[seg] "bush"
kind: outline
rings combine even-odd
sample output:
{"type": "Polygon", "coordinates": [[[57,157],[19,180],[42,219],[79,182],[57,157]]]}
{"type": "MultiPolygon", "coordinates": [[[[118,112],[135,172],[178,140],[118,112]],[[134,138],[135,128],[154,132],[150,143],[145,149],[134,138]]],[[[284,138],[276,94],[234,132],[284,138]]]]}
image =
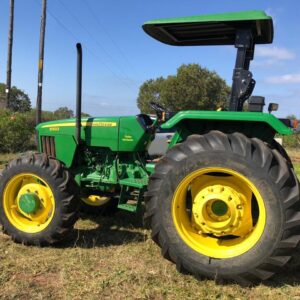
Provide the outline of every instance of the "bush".
{"type": "MultiPolygon", "coordinates": [[[[36,148],[35,137],[36,111],[35,109],[25,112],[14,112],[10,110],[6,110],[0,109],[0,153],[10,153],[23,152],[28,150],[32,150],[36,148]]],[[[66,107],[61,107],[56,112],[44,111],[42,113],[42,122],[44,122],[71,117],[74,112],[66,107]]],[[[85,113],[82,113],[82,117],[89,117],[89,115],[85,113]]]]}
{"type": "Polygon", "coordinates": [[[13,113],[3,109],[0,113],[0,152],[5,153],[26,151],[34,147],[34,139],[32,138],[34,134],[34,127],[32,124],[32,122],[27,113],[13,113]]]}

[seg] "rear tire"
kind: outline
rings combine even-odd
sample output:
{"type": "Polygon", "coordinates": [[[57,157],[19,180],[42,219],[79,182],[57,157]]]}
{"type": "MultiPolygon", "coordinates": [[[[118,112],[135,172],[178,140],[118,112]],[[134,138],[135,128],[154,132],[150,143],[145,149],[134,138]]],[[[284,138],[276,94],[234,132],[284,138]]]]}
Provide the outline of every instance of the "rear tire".
{"type": "Polygon", "coordinates": [[[79,202],[75,195],[78,193],[78,186],[69,172],[60,162],[44,154],[37,154],[16,159],[9,163],[6,168],[0,176],[0,219],[5,233],[11,236],[14,241],[29,245],[35,245],[39,246],[55,243],[65,238],[72,229],[78,217],[77,215],[79,202]],[[20,199],[24,197],[28,200],[23,200],[23,207],[20,199]],[[36,207],[27,205],[34,203],[36,207]],[[29,202],[27,196],[31,197],[29,202]]]}
{"type": "Polygon", "coordinates": [[[151,176],[145,198],[146,204],[146,210],[145,219],[151,227],[153,240],[161,247],[163,256],[175,263],[178,270],[182,272],[187,272],[199,277],[203,276],[214,279],[232,280],[244,285],[248,285],[268,279],[286,265],[295,251],[300,238],[299,230],[300,220],[300,213],[297,209],[300,200],[299,183],[294,171],[290,166],[287,160],[281,156],[277,150],[271,149],[264,143],[256,138],[250,139],[239,133],[227,134],[217,131],[213,131],[202,136],[192,135],[185,142],[172,147],[156,166],[155,171],[151,176]],[[240,222],[226,227],[223,232],[219,230],[220,226],[238,214],[238,209],[233,209],[220,206],[213,214],[208,216],[207,211],[211,213],[212,201],[216,202],[214,193],[212,200],[207,201],[207,206],[198,211],[194,203],[201,205],[207,200],[198,200],[201,194],[203,199],[212,196],[205,189],[221,185],[221,189],[227,193],[231,193],[232,187],[238,186],[239,179],[241,188],[244,184],[245,194],[249,194],[249,187],[253,195],[246,201],[237,190],[232,192],[237,201],[241,201],[244,211],[240,218],[240,222]],[[197,223],[196,216],[203,213],[205,222],[197,223]],[[211,168],[215,171],[206,173],[200,173],[211,168]],[[250,204],[251,212],[248,208],[248,218],[246,208],[250,204]],[[208,185],[208,182],[213,182],[215,176],[217,181],[208,185]],[[207,224],[214,224],[209,229],[207,224]],[[222,244],[230,245],[224,248],[222,244]],[[197,178],[195,174],[200,174],[197,178]]]}

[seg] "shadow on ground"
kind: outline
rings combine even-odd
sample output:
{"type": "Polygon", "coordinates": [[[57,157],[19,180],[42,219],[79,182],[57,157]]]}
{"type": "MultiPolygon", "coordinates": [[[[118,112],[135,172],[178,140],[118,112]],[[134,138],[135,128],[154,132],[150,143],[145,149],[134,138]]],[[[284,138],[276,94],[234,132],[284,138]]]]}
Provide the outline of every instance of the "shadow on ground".
{"type": "Polygon", "coordinates": [[[285,286],[289,285],[299,289],[300,281],[300,245],[298,245],[297,251],[293,257],[289,262],[282,270],[282,271],[276,274],[275,275],[272,279],[265,282],[263,284],[272,288],[276,288],[285,286]]]}
{"type": "Polygon", "coordinates": [[[142,213],[136,214],[120,211],[111,216],[96,216],[84,214],[80,216],[82,220],[93,223],[92,228],[84,228],[75,229],[69,237],[68,239],[56,245],[57,248],[65,248],[78,247],[83,248],[106,247],[114,245],[121,245],[125,243],[136,242],[143,242],[147,239],[147,235],[144,229],[142,213]]]}
{"type": "MultiPolygon", "coordinates": [[[[142,213],[136,215],[122,211],[118,211],[120,212],[108,217],[101,216],[81,215],[81,219],[85,221],[90,221],[96,224],[96,228],[90,229],[79,229],[75,230],[70,240],[57,246],[63,248],[74,247],[74,246],[82,248],[107,247],[114,245],[121,245],[125,243],[130,243],[143,242],[148,239],[148,233],[144,230],[142,213]]],[[[272,288],[278,288],[286,286],[293,286],[298,289],[300,282],[300,244],[299,246],[296,255],[281,272],[277,273],[273,278],[263,283],[263,285],[272,288]]]]}

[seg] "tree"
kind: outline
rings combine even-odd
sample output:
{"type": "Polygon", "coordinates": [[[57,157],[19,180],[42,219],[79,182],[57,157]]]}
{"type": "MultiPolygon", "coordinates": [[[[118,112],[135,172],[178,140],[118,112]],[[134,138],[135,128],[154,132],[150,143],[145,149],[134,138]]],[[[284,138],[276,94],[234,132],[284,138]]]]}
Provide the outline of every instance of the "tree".
{"type": "Polygon", "coordinates": [[[81,117],[83,118],[87,118],[91,117],[90,114],[83,112],[81,112],[81,117]]]}
{"type": "MultiPolygon", "coordinates": [[[[75,116],[73,110],[72,110],[67,107],[61,107],[59,108],[53,112],[53,119],[64,119],[73,118],[75,116]]],[[[81,113],[81,117],[90,117],[90,115],[88,113],[82,112],[81,113]]],[[[43,112],[43,114],[45,114],[50,112],[43,112]]],[[[43,119],[44,121],[44,116],[43,119]]]]}
{"type": "MultiPolygon", "coordinates": [[[[10,95],[10,99],[8,105],[8,107],[11,111],[16,112],[25,112],[30,111],[31,107],[31,104],[29,96],[23,91],[14,86],[11,88],[10,95]]],[[[1,103],[5,103],[6,95],[5,91],[6,87],[4,83],[0,83],[0,101],[1,103]]]]}
{"type": "Polygon", "coordinates": [[[156,79],[150,79],[143,83],[140,89],[137,101],[138,106],[143,113],[148,113],[152,112],[149,103],[152,101],[157,102],[164,106],[169,110],[174,112],[182,110],[215,110],[219,108],[225,108],[227,105],[230,89],[222,78],[215,72],[213,72],[196,64],[181,65],[177,70],[177,74],[169,76],[166,78],[160,77],[156,79]]]}
{"type": "Polygon", "coordinates": [[[139,95],[137,101],[139,109],[144,113],[149,113],[150,111],[150,105],[149,107],[150,102],[155,102],[162,103],[161,96],[161,92],[163,89],[163,85],[165,81],[164,77],[159,77],[161,78],[147,80],[140,88],[139,95]]]}
{"type": "Polygon", "coordinates": [[[73,110],[72,110],[67,107],[61,107],[56,110],[55,110],[53,114],[54,114],[54,118],[57,119],[66,119],[74,117],[74,113],[73,110]]]}

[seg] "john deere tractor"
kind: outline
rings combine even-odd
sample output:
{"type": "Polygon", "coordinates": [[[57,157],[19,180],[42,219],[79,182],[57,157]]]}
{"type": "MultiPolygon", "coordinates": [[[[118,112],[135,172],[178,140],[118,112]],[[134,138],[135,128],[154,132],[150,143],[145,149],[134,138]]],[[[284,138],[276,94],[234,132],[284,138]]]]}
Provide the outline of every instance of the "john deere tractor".
{"type": "Polygon", "coordinates": [[[260,10],[243,12],[157,20],[145,23],[142,28],[150,36],[166,44],[178,46],[200,46],[233,45],[237,49],[232,88],[227,111],[200,111],[194,110],[172,113],[166,110],[158,103],[150,103],[157,116],[155,122],[145,113],[134,116],[81,118],[81,74],[82,62],[81,45],[77,44],[78,56],[78,74],[76,119],[72,119],[42,123],[37,126],[39,153],[19,158],[9,163],[0,177],[0,218],[4,232],[11,236],[14,241],[30,245],[43,245],[56,243],[64,238],[71,230],[77,219],[78,206],[82,203],[97,211],[109,205],[135,213],[145,201],[145,221],[151,226],[153,240],[161,247],[162,255],[174,263],[179,271],[205,277],[236,281],[242,283],[255,283],[269,278],[287,264],[294,253],[300,238],[300,200],[299,183],[287,152],[274,140],[275,134],[286,135],[294,134],[289,120],[277,119],[272,113],[278,106],[271,102],[267,113],[263,112],[265,101],[263,97],[251,96],[256,82],[248,68],[254,56],[255,45],[273,43],[273,19],[260,10]],[[175,131],[166,154],[158,160],[150,160],[147,149],[158,127],[175,131]],[[242,111],[247,101],[247,112],[242,111]]]}

